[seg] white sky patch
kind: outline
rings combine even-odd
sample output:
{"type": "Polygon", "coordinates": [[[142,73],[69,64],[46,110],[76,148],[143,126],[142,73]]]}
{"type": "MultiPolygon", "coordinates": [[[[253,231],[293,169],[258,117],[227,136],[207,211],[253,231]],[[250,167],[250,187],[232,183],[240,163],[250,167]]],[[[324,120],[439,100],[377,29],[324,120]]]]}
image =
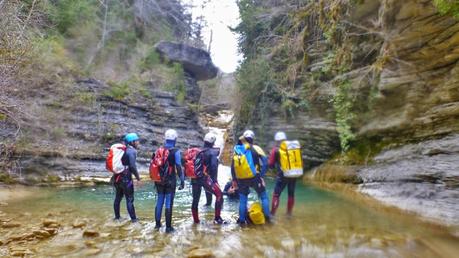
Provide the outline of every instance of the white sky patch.
{"type": "Polygon", "coordinates": [[[204,43],[209,44],[211,32],[212,30],[211,55],[212,59],[215,65],[219,67],[223,72],[228,73],[234,72],[242,59],[242,56],[238,50],[237,40],[238,36],[236,33],[232,33],[228,27],[236,27],[240,20],[239,17],[239,11],[235,0],[212,0],[208,1],[204,0],[185,0],[182,2],[193,5],[192,12],[193,20],[202,15],[208,25],[202,31],[204,43]],[[203,9],[202,6],[203,2],[208,2],[203,9]]]}

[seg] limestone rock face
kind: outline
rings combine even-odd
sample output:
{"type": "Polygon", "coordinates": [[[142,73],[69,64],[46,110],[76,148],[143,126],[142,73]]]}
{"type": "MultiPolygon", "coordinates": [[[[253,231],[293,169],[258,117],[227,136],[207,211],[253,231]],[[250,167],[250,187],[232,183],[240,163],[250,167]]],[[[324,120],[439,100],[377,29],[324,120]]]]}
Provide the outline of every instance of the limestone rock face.
{"type": "Polygon", "coordinates": [[[436,222],[442,222],[453,225],[459,225],[459,207],[456,200],[459,195],[459,135],[457,134],[440,139],[426,141],[384,151],[374,158],[375,164],[364,167],[358,170],[358,176],[364,181],[359,190],[370,195],[383,202],[415,212],[436,222]]]}
{"type": "MultiPolygon", "coordinates": [[[[459,66],[457,62],[459,58],[459,22],[452,17],[439,15],[430,1],[411,1],[368,1],[374,4],[372,9],[366,10],[367,16],[356,21],[363,26],[369,26],[374,19],[379,19],[377,29],[380,34],[381,54],[380,58],[384,58],[381,68],[380,77],[373,81],[372,85],[365,86],[373,89],[371,105],[368,109],[359,111],[359,116],[363,118],[356,121],[356,130],[359,137],[387,137],[410,140],[448,134],[459,131],[459,66]]],[[[356,7],[355,14],[361,13],[367,6],[356,7]]],[[[360,75],[354,81],[360,80],[364,77],[360,75]]],[[[357,49],[361,49],[369,42],[363,44],[357,49]]],[[[366,92],[365,87],[359,92],[366,92]]]]}
{"type": "Polygon", "coordinates": [[[180,43],[161,41],[155,45],[155,48],[160,55],[164,58],[166,58],[171,61],[178,62],[182,64],[185,71],[189,73],[198,80],[207,80],[216,77],[218,72],[218,68],[213,64],[211,59],[209,53],[201,49],[190,46],[180,43]]]}
{"type": "Polygon", "coordinates": [[[54,95],[46,96],[41,99],[37,109],[37,114],[33,121],[34,127],[29,129],[28,133],[36,135],[20,152],[20,161],[25,181],[48,180],[51,175],[66,180],[77,180],[81,177],[110,177],[105,168],[105,158],[111,145],[120,141],[126,132],[136,132],[141,139],[141,144],[138,150],[137,165],[140,171],[147,171],[152,151],[164,142],[164,132],[169,128],[174,128],[178,133],[177,146],[183,149],[190,144],[201,145],[203,134],[197,115],[192,109],[185,104],[180,104],[176,101],[174,93],[164,91],[155,85],[149,85],[148,98],[136,95],[129,99],[121,100],[109,97],[104,93],[111,88],[104,83],[93,79],[79,80],[72,87],[80,94],[90,94],[96,98],[93,102],[75,105],[67,101],[56,102],[54,95]],[[45,125],[51,121],[43,112],[43,108],[55,117],[51,129],[45,125]],[[59,134],[50,138],[42,135],[44,130],[53,135],[53,128],[59,128],[59,134]]]}

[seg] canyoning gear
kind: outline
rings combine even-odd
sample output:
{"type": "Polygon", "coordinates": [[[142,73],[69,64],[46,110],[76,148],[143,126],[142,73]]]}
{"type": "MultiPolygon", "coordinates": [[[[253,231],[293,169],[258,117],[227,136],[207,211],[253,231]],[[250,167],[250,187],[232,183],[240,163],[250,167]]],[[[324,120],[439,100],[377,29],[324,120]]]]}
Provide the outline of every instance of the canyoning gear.
{"type": "Polygon", "coordinates": [[[170,166],[168,159],[169,159],[170,152],[169,149],[165,148],[166,147],[161,147],[156,150],[156,151],[152,157],[149,170],[151,179],[156,182],[164,182],[167,176],[171,174],[174,167],[170,166]]]}
{"type": "Polygon", "coordinates": [[[280,141],[287,140],[286,134],[284,132],[280,131],[278,133],[277,131],[274,137],[275,142],[276,141],[280,141]]]}
{"type": "Polygon", "coordinates": [[[261,202],[264,215],[268,221],[270,216],[269,209],[269,201],[264,183],[262,177],[266,172],[268,167],[267,157],[262,149],[256,145],[242,144],[243,140],[240,140],[239,144],[234,147],[234,154],[231,166],[231,172],[233,180],[232,186],[239,190],[239,221],[242,225],[247,222],[247,201],[250,188],[252,188],[256,191],[261,202]],[[261,169],[262,173],[258,173],[261,169]]]}
{"type": "Polygon", "coordinates": [[[201,194],[201,188],[204,188],[205,191],[212,194],[216,196],[215,205],[215,216],[216,222],[220,223],[221,218],[220,217],[221,210],[223,205],[223,195],[221,191],[220,187],[217,181],[218,165],[218,159],[219,149],[209,148],[210,144],[205,143],[203,149],[197,154],[194,167],[197,177],[191,180],[193,201],[192,202],[192,212],[195,223],[198,223],[199,219],[198,214],[198,209],[199,201],[201,194]]]}
{"type": "Polygon", "coordinates": [[[124,155],[126,150],[126,146],[123,144],[117,143],[119,144],[113,144],[110,148],[109,152],[106,158],[106,169],[111,172],[115,174],[118,174],[123,172],[126,168],[122,163],[122,158],[124,155]]]}
{"type": "Polygon", "coordinates": [[[132,180],[125,174],[113,175],[119,178],[114,180],[115,194],[115,198],[113,208],[114,206],[115,219],[120,219],[120,204],[124,195],[126,198],[126,204],[129,215],[132,221],[137,220],[134,205],[134,188],[132,180]]]}
{"type": "Polygon", "coordinates": [[[283,141],[280,145],[279,150],[280,166],[283,172],[285,177],[296,178],[294,177],[299,177],[303,175],[303,167],[301,151],[300,142],[296,141],[283,141]]]}
{"type": "Polygon", "coordinates": [[[269,199],[266,190],[265,186],[263,184],[262,179],[258,174],[255,178],[238,180],[238,187],[240,203],[239,208],[239,215],[241,220],[246,220],[247,206],[248,195],[250,192],[250,188],[253,188],[256,192],[261,202],[264,215],[268,220],[270,215],[269,208],[269,199]]]}
{"type": "Polygon", "coordinates": [[[122,157],[122,163],[126,168],[124,172],[125,173],[127,173],[128,178],[132,178],[132,175],[134,175],[137,181],[140,181],[140,177],[137,168],[136,164],[137,150],[133,147],[134,146],[128,145],[126,149],[125,153],[122,157]]]}
{"type": "Polygon", "coordinates": [[[254,139],[255,137],[255,133],[251,130],[247,130],[243,133],[243,137],[247,138],[245,139],[251,138],[249,139],[254,139]]]}
{"type": "Polygon", "coordinates": [[[165,140],[170,140],[175,141],[177,139],[178,135],[176,131],[177,130],[172,129],[168,129],[165,133],[165,140]]]}
{"type": "Polygon", "coordinates": [[[263,213],[261,204],[257,202],[254,202],[250,207],[248,211],[250,221],[254,224],[256,225],[260,225],[265,224],[265,218],[264,213],[263,213]]]}
{"type": "Polygon", "coordinates": [[[207,176],[208,174],[207,168],[205,160],[205,154],[208,149],[204,149],[202,150],[196,154],[194,162],[194,169],[193,169],[196,176],[196,178],[207,176]]]}
{"type": "Polygon", "coordinates": [[[256,164],[256,171],[259,172],[263,178],[268,170],[268,159],[265,153],[262,148],[257,145],[252,145],[253,150],[258,154],[259,160],[261,164],[261,169],[259,164],[256,164]]]}
{"type": "Polygon", "coordinates": [[[131,143],[135,141],[138,141],[139,140],[139,136],[135,133],[129,133],[125,135],[124,140],[127,143],[131,143]]]}
{"type": "Polygon", "coordinates": [[[200,148],[193,147],[195,148],[188,148],[185,152],[184,156],[185,158],[185,176],[191,178],[195,178],[197,177],[195,171],[195,160],[198,153],[202,151],[201,150],[200,148]]]}
{"type": "Polygon", "coordinates": [[[252,155],[252,152],[249,144],[246,144],[242,145],[236,145],[234,148],[233,162],[234,166],[235,175],[237,179],[246,179],[255,177],[256,173],[257,173],[252,155]]]}
{"type": "Polygon", "coordinates": [[[212,144],[216,141],[216,135],[212,133],[210,133],[210,132],[206,134],[204,138],[204,141],[212,144]]]}
{"type": "MultiPolygon", "coordinates": [[[[193,198],[192,205],[192,213],[194,209],[198,213],[199,200],[201,195],[201,188],[204,188],[205,191],[211,193],[216,196],[215,205],[215,217],[219,217],[223,206],[223,195],[219,186],[217,182],[213,180],[208,176],[195,179],[192,179],[192,194],[193,198]]],[[[198,216],[195,217],[198,218],[198,216]]]]}
{"type": "MultiPolygon", "coordinates": [[[[168,167],[168,169],[163,169],[164,174],[159,173],[160,180],[154,182],[158,197],[155,208],[155,217],[156,225],[160,227],[161,225],[161,214],[163,206],[165,206],[166,232],[173,232],[172,223],[172,213],[176,188],[176,174],[178,173],[180,177],[180,185],[179,189],[183,189],[184,185],[184,174],[181,167],[181,157],[180,150],[175,148],[175,140],[166,139],[164,146],[157,149],[152,159],[158,158],[158,161],[161,160],[162,166],[158,166],[158,168],[164,167],[168,167]],[[162,159],[156,156],[156,152],[161,152],[162,159]],[[164,154],[168,151],[167,155],[164,154]]],[[[154,176],[158,179],[158,175],[154,176]]],[[[155,163],[160,163],[156,161],[155,163]]]]}
{"type": "Polygon", "coordinates": [[[269,164],[270,168],[276,168],[277,172],[276,180],[274,189],[272,197],[272,201],[271,214],[275,215],[279,205],[280,196],[286,185],[288,189],[288,193],[287,214],[291,214],[294,204],[294,195],[296,182],[297,178],[290,178],[286,177],[281,167],[280,162],[280,152],[278,148],[274,147],[270,153],[269,164]]]}

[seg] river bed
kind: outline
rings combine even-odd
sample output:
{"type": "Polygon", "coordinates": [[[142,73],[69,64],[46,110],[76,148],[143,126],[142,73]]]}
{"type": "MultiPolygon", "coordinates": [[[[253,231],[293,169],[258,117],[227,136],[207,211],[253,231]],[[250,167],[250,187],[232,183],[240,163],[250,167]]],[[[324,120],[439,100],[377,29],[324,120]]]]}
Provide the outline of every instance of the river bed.
{"type": "MultiPolygon", "coordinates": [[[[45,257],[77,257],[93,255],[104,257],[133,256],[138,257],[181,257],[198,253],[211,254],[217,257],[408,257],[455,257],[459,252],[459,240],[446,228],[426,223],[411,215],[387,212],[369,207],[327,191],[322,190],[298,181],[294,214],[291,218],[286,215],[286,189],[283,193],[279,210],[275,222],[269,225],[240,228],[235,222],[237,218],[238,202],[225,199],[222,217],[230,222],[225,225],[216,225],[212,224],[213,208],[204,208],[205,196],[201,195],[200,210],[201,224],[193,225],[191,217],[191,188],[187,181],[186,189],[177,192],[174,204],[173,224],[176,230],[173,234],[166,234],[163,227],[158,231],[154,230],[153,213],[156,197],[152,182],[145,182],[136,188],[135,205],[140,222],[133,224],[128,220],[124,200],[122,204],[122,221],[113,221],[112,203],[113,199],[113,189],[106,185],[76,188],[28,188],[29,195],[0,203],[0,219],[2,223],[0,230],[0,256],[20,255],[45,257]],[[42,232],[49,230],[49,234],[42,232]]],[[[219,181],[222,187],[228,179],[228,168],[220,166],[219,181]]],[[[269,194],[271,195],[274,181],[267,180],[269,194]]],[[[256,196],[253,192],[249,201],[256,201],[256,196]]]]}

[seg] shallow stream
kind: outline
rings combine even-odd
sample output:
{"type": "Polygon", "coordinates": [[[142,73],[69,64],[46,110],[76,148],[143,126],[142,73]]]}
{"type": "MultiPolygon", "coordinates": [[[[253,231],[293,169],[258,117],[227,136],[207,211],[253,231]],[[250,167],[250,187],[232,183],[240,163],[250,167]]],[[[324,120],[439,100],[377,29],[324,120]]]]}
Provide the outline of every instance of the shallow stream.
{"type": "MultiPolygon", "coordinates": [[[[225,198],[222,217],[231,223],[224,225],[216,225],[212,224],[213,208],[204,208],[205,196],[201,196],[200,209],[201,225],[192,225],[190,206],[191,202],[191,187],[187,184],[186,188],[176,193],[173,222],[176,232],[169,234],[164,233],[164,226],[159,232],[154,229],[153,212],[156,199],[153,186],[150,182],[145,182],[136,188],[135,207],[141,222],[133,224],[128,220],[124,200],[122,204],[122,215],[125,219],[120,222],[113,221],[112,203],[113,199],[113,189],[109,186],[74,188],[32,188],[33,196],[1,206],[0,219],[5,227],[0,228],[0,256],[8,256],[14,254],[28,254],[32,256],[75,257],[94,255],[103,257],[142,256],[182,257],[197,251],[209,252],[218,257],[402,257],[453,257],[459,255],[459,239],[450,233],[449,229],[425,223],[412,216],[371,208],[335,194],[298,182],[296,192],[296,201],[293,217],[285,216],[286,196],[286,189],[281,199],[281,205],[274,223],[270,225],[242,228],[235,224],[238,203],[225,198]],[[57,232],[50,237],[42,237],[34,238],[30,232],[38,232],[47,220],[57,222],[57,232]]],[[[228,176],[227,168],[221,167],[219,179],[221,185],[227,182],[228,176]]],[[[274,180],[268,180],[268,189],[271,196],[274,180]]],[[[251,201],[256,200],[256,195],[252,193],[251,201]]]]}

